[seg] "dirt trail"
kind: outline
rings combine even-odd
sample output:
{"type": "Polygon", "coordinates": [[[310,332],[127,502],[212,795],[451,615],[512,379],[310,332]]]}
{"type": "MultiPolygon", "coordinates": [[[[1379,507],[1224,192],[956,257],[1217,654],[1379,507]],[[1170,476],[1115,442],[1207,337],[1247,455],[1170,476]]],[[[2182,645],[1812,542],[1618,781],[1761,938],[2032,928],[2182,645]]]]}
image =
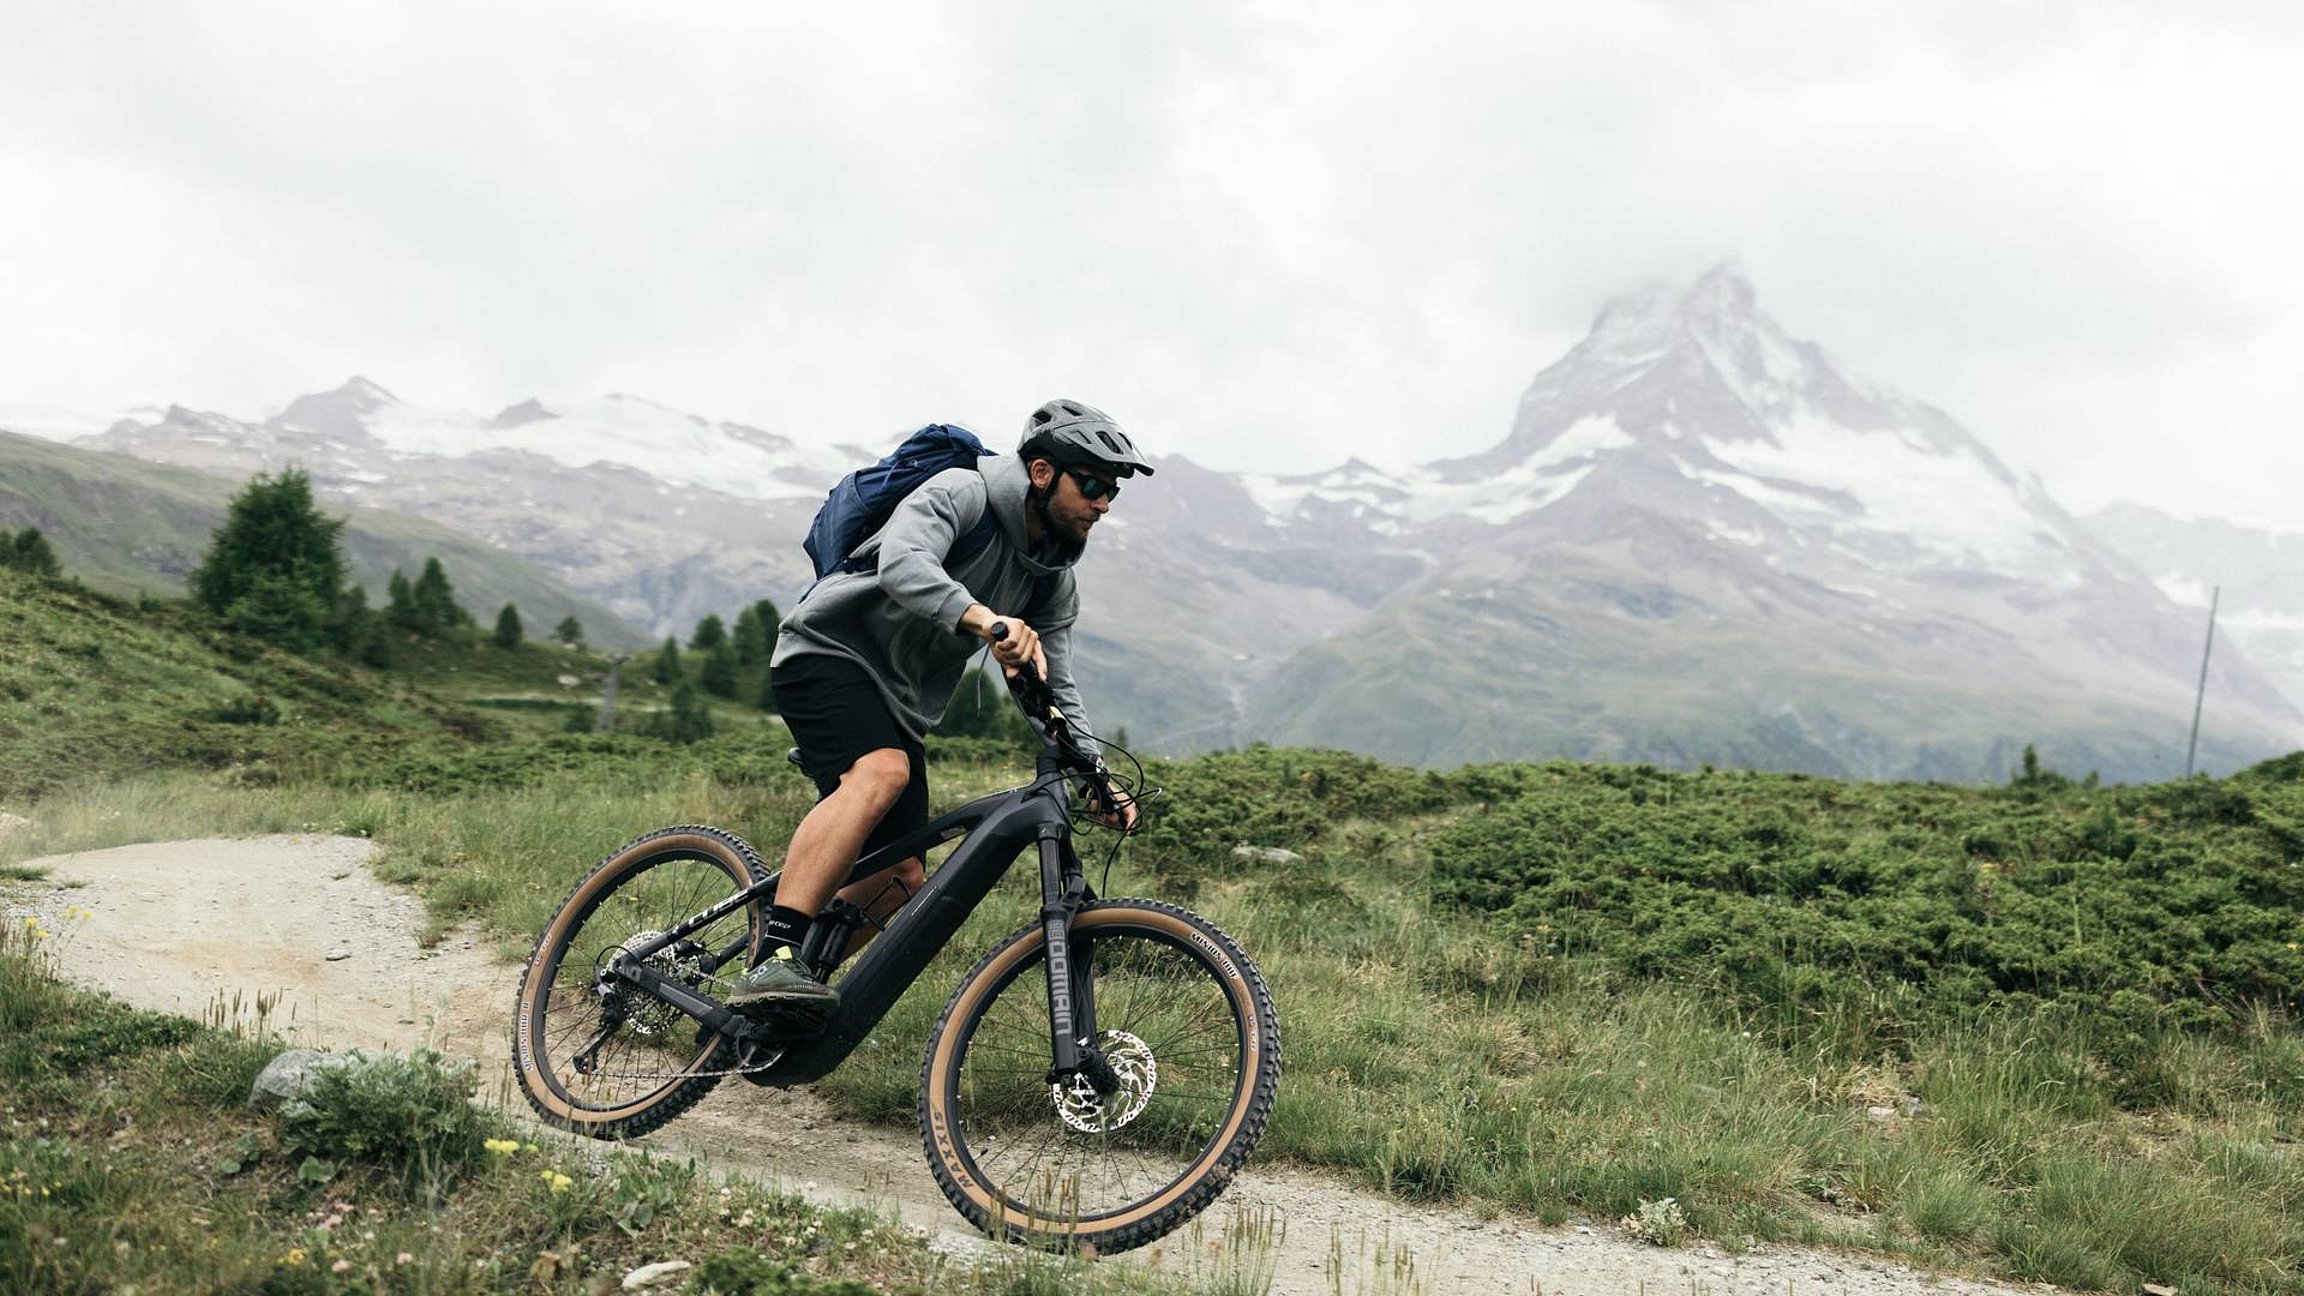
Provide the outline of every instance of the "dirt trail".
{"type": "MultiPolygon", "coordinates": [[[[279,836],[151,844],[32,860],[49,878],[5,889],[9,917],[34,912],[58,937],[63,973],[140,1006],[201,1018],[222,1009],[247,1020],[264,1000],[271,1025],[295,1039],[329,1048],[430,1046],[479,1060],[494,1100],[525,1113],[510,1083],[504,1035],[518,967],[459,932],[428,951],[417,946],[423,906],[412,894],[380,883],[368,869],[372,843],[338,837],[279,836]]],[[[1704,1296],[1998,1296],[2044,1290],[1922,1275],[1892,1262],[1771,1246],[1737,1257],[1708,1248],[1657,1249],[1589,1224],[1552,1228],[1515,1216],[1493,1217],[1404,1205],[1322,1174],[1253,1163],[1199,1225],[1124,1260],[1189,1273],[1224,1272],[1226,1225],[1263,1220],[1282,1232],[1268,1258],[1274,1296],[1399,1292],[1576,1296],[1682,1293],[1704,1296]]],[[[840,1120],[813,1096],[730,1082],[648,1144],[839,1204],[869,1204],[923,1231],[940,1250],[975,1254],[990,1245],[964,1226],[933,1185],[914,1132],[840,1120]]]]}

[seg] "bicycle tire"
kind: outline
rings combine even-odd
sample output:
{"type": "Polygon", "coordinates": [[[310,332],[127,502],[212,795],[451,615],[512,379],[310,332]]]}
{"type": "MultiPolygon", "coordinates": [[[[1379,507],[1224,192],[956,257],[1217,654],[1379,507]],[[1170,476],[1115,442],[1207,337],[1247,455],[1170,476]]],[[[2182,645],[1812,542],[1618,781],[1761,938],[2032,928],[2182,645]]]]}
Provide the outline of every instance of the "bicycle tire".
{"type": "MultiPolygon", "coordinates": [[[[727,1037],[709,1033],[680,1011],[627,988],[615,1005],[621,1023],[604,1036],[599,1028],[611,1000],[598,989],[595,970],[610,953],[639,936],[664,930],[767,877],[766,866],[752,848],[735,835],[706,826],[686,825],[657,830],[628,842],[582,879],[546,926],[524,969],[516,1002],[512,1046],[514,1070],[529,1104],[548,1125],[599,1139],[631,1138],[653,1131],[691,1107],[716,1085],[734,1053],[727,1037]],[[575,1054],[589,1042],[594,1071],[578,1067],[575,1054]]],[[[746,940],[739,972],[760,953],[766,914],[764,901],[740,907],[697,935],[708,949],[746,940]]],[[[661,967],[677,968],[680,954],[667,950],[654,956],[661,967]]]]}
{"type": "Polygon", "coordinates": [[[1269,991],[1250,958],[1212,922],[1170,904],[1133,899],[1095,902],[1079,910],[1072,927],[1076,964],[1092,967],[1099,1040],[1128,1077],[1120,1093],[1070,1109],[1046,1075],[1049,1062],[1046,977],[1024,975],[1045,965],[1045,939],[1037,922],[1010,935],[965,977],[933,1029],[924,1061],[918,1112],[926,1156],[943,1193],[972,1224],[999,1238],[1102,1255],[1148,1244],[1187,1222],[1221,1193],[1262,1135],[1270,1116],[1281,1069],[1279,1029],[1269,991]],[[1116,1188],[1089,1182],[1110,1175],[1116,1188]]]}

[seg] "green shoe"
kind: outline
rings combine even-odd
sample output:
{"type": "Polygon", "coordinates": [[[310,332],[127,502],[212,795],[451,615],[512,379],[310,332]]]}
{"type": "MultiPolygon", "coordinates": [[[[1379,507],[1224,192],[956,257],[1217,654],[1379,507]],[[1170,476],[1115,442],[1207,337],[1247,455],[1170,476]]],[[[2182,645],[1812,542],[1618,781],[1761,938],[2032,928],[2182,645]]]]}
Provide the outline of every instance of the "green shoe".
{"type": "Polygon", "coordinates": [[[728,1007],[749,1016],[784,1018],[797,1024],[811,1020],[819,1023],[839,1006],[838,992],[809,974],[787,945],[745,975],[727,998],[728,1007]]]}

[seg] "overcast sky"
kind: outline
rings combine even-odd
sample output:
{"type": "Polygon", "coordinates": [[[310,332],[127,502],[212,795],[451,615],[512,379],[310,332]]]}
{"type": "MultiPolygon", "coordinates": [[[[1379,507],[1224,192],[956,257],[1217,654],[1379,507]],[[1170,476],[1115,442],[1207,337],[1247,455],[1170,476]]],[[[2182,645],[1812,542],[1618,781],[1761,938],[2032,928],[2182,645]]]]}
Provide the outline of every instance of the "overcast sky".
{"type": "Polygon", "coordinates": [[[1228,469],[1311,469],[1354,455],[1408,464],[1501,440],[1518,394],[1615,293],[1739,259],[1770,315],[1872,377],[1939,406],[2077,510],[2125,498],[2304,530],[2304,4],[1807,2],[1412,5],[1022,2],[874,4],[103,3],[0,0],[0,399],[99,412],[168,401],[252,418],[360,372],[416,404],[488,412],[523,398],[627,393],[809,439],[875,442],[927,419],[960,419],[1004,438],[1034,403],[1059,392],[1105,405],[1152,447],[1228,469]]]}

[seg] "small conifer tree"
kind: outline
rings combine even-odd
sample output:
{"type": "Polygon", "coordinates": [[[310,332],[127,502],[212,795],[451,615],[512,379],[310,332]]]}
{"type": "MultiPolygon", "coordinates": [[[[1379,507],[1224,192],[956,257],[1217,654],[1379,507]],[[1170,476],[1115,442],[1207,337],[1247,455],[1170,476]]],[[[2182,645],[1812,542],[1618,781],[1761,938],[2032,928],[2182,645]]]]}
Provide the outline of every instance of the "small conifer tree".
{"type": "Polygon", "coordinates": [[[453,588],[438,557],[427,557],[424,568],[412,587],[412,599],[418,619],[424,632],[433,634],[472,624],[472,617],[455,601],[453,588]]]}
{"type": "Polygon", "coordinates": [[[732,632],[732,639],[740,666],[748,667],[766,659],[768,655],[768,641],[761,631],[757,606],[748,606],[739,613],[732,632]]]}
{"type": "Polygon", "coordinates": [[[505,649],[516,648],[524,639],[524,627],[514,604],[507,603],[500,612],[493,635],[493,641],[497,647],[505,649]]]}
{"type": "Polygon", "coordinates": [[[292,651],[309,652],[325,643],[326,626],[340,599],[344,568],[339,538],[345,520],[324,518],[314,502],[307,473],[291,468],[275,477],[259,474],[230,501],[224,522],[212,536],[210,547],[189,580],[195,603],[233,628],[292,651]]]}
{"type": "Polygon", "coordinates": [[[650,677],[658,684],[671,684],[683,678],[683,672],[678,641],[675,637],[668,636],[659,652],[650,677]]]}
{"type": "Polygon", "coordinates": [[[554,640],[570,647],[581,647],[584,642],[584,632],[581,624],[577,617],[572,614],[563,618],[554,631],[554,640]]]}
{"type": "Polygon", "coordinates": [[[739,681],[738,659],[734,645],[724,638],[706,653],[699,672],[699,682],[705,691],[714,695],[733,700],[737,696],[739,681]]]}
{"type": "Polygon", "coordinates": [[[61,574],[60,563],[45,536],[38,528],[27,526],[12,537],[0,531],[0,566],[10,567],[37,576],[53,578],[61,574]]]}
{"type": "Polygon", "coordinates": [[[669,709],[652,717],[647,731],[652,735],[679,744],[693,743],[712,736],[714,727],[708,704],[694,682],[683,677],[672,692],[669,709]]]}
{"type": "Polygon", "coordinates": [[[689,644],[690,649],[708,652],[726,642],[728,637],[724,621],[716,614],[708,614],[699,621],[689,644]]]}

